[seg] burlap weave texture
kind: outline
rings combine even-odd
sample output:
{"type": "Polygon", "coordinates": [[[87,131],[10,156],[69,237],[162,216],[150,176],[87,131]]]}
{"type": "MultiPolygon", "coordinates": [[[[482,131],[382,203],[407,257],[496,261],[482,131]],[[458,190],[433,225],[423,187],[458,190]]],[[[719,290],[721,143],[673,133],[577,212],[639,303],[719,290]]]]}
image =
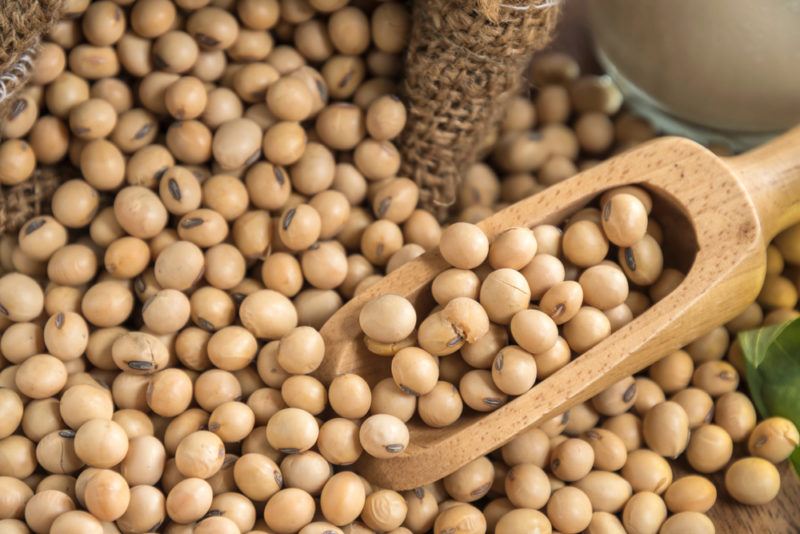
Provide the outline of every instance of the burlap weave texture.
{"type": "Polygon", "coordinates": [[[454,200],[461,173],[478,158],[482,141],[493,134],[509,97],[518,90],[523,71],[535,51],[544,47],[550,39],[558,14],[558,2],[536,0],[416,0],[413,9],[413,27],[407,54],[403,89],[410,107],[408,125],[400,140],[403,163],[401,172],[420,184],[422,205],[443,219],[454,200]]]}
{"type": "Polygon", "coordinates": [[[54,193],[61,181],[58,170],[50,168],[44,168],[36,171],[31,178],[20,184],[10,187],[3,187],[0,196],[0,233],[15,232],[31,218],[41,214],[50,212],[50,202],[54,193]]]}

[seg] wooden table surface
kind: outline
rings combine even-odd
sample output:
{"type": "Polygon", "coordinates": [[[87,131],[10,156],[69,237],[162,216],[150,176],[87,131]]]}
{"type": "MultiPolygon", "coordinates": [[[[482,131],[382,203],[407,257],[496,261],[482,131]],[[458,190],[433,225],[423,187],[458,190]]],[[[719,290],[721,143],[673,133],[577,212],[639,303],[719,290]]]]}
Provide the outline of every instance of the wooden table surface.
{"type": "MultiPolygon", "coordinates": [[[[738,504],[724,492],[724,473],[719,473],[712,478],[719,492],[717,503],[709,512],[718,534],[800,534],[800,480],[792,471],[788,463],[784,462],[779,468],[781,472],[782,486],[780,496],[767,505],[754,507],[738,504]]],[[[593,55],[591,39],[586,18],[586,0],[567,0],[557,32],[550,49],[566,52],[578,59],[584,72],[598,72],[599,68],[593,55]]],[[[675,465],[675,477],[693,473],[685,464],[675,465]]]]}

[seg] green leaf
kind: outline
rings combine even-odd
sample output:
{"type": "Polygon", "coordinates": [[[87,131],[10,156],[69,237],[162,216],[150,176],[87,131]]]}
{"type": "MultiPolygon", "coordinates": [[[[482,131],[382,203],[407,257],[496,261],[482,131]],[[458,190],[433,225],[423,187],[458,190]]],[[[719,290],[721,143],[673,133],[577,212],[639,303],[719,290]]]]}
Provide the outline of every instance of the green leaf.
{"type": "MultiPolygon", "coordinates": [[[[743,332],[738,335],[746,367],[746,378],[753,402],[762,417],[779,416],[792,420],[796,426],[800,427],[800,318],[781,324],[743,332]]],[[[795,469],[800,475],[800,447],[790,457],[795,469]]]]}

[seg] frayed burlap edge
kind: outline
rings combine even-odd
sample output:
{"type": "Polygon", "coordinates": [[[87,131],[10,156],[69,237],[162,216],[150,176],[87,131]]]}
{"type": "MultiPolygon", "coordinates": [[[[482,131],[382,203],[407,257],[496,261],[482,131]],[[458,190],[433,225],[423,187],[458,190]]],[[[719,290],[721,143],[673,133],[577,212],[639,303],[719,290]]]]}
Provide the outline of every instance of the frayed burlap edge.
{"type": "Polygon", "coordinates": [[[443,219],[456,198],[460,174],[477,159],[484,139],[492,136],[509,98],[519,87],[523,71],[535,51],[544,47],[549,42],[558,14],[558,0],[416,0],[413,9],[413,25],[406,60],[403,90],[409,105],[409,122],[398,143],[403,156],[402,173],[412,178],[421,186],[421,205],[443,219]]]}
{"type": "MultiPolygon", "coordinates": [[[[34,67],[34,63],[42,38],[60,18],[63,4],[61,0],[10,0],[2,3],[0,11],[0,123],[4,120],[16,101],[16,96],[29,80],[34,67]]],[[[13,232],[18,230],[27,220],[48,210],[51,197],[60,182],[57,171],[53,169],[36,170],[32,177],[23,183],[13,186],[3,186],[0,190],[0,232],[13,232]]]]}
{"type": "Polygon", "coordinates": [[[32,73],[34,59],[39,49],[40,41],[36,40],[30,48],[24,51],[14,63],[0,73],[0,121],[5,119],[19,89],[25,86],[32,73]]]}
{"type": "Polygon", "coordinates": [[[62,0],[16,0],[4,2],[0,11],[0,121],[4,119],[14,101],[14,97],[27,82],[33,70],[33,63],[39,48],[42,36],[46,34],[59,19],[62,11],[63,4],[62,0]]]}

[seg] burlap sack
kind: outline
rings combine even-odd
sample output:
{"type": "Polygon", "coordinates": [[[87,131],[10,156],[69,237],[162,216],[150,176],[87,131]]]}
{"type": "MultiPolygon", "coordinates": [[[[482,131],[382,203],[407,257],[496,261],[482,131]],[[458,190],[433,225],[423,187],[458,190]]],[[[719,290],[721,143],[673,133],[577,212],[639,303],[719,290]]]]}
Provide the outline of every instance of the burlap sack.
{"type": "MultiPolygon", "coordinates": [[[[0,122],[5,118],[8,111],[16,100],[15,96],[29,79],[42,37],[52,26],[60,15],[61,0],[0,0],[0,122]]],[[[16,186],[0,188],[0,232],[15,231],[31,217],[41,213],[57,185],[58,181],[55,172],[36,172],[30,180],[16,186]]]]}
{"type": "Polygon", "coordinates": [[[550,39],[558,14],[559,0],[416,0],[413,9],[413,25],[405,67],[404,92],[410,106],[408,125],[399,142],[403,158],[402,174],[412,178],[421,186],[421,204],[441,218],[446,216],[448,208],[454,203],[461,173],[478,158],[483,139],[493,134],[509,97],[518,90],[523,71],[535,51],[544,47],[550,39]]]}

